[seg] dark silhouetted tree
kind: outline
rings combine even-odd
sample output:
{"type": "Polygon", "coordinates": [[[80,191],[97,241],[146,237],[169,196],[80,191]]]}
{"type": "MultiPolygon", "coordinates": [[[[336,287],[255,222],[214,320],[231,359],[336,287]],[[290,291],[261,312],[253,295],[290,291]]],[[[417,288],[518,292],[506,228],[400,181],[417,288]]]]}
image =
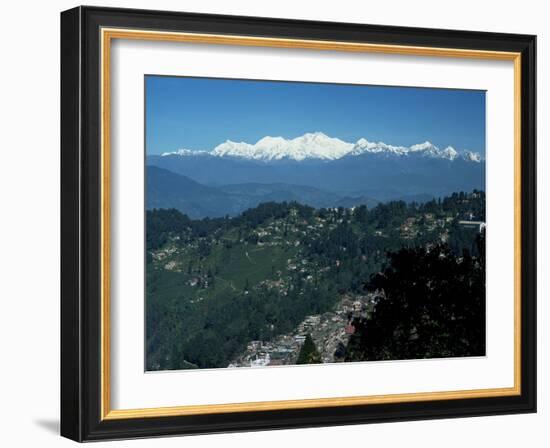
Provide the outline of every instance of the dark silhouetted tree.
{"type": "Polygon", "coordinates": [[[297,360],[297,364],[317,364],[322,362],[321,357],[310,334],[308,334],[302,346],[297,360]]]}
{"type": "Polygon", "coordinates": [[[369,291],[379,291],[381,295],[371,316],[354,320],[355,332],[350,339],[346,352],[346,361],[431,358],[467,356],[480,356],[485,354],[485,246],[484,237],[481,233],[477,239],[478,256],[473,258],[466,249],[460,257],[456,257],[448,246],[440,245],[428,251],[423,248],[403,249],[389,255],[390,263],[386,269],[373,277],[366,287],[369,291]]]}

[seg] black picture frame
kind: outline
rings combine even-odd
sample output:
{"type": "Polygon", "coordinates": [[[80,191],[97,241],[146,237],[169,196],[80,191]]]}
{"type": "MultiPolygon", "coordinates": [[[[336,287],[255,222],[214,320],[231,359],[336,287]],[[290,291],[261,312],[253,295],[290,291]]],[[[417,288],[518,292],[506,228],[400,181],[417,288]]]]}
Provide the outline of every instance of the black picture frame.
{"type": "Polygon", "coordinates": [[[536,36],[526,35],[445,30],[324,22],[91,7],[78,7],[61,13],[61,422],[61,435],[79,441],[306,427],[536,412],[536,61],[536,36]],[[359,42],[409,46],[516,52],[521,53],[521,313],[521,394],[511,396],[312,408],[107,420],[101,418],[101,264],[100,241],[101,234],[100,71],[100,31],[102,27],[139,29],[343,42],[359,42]]]}

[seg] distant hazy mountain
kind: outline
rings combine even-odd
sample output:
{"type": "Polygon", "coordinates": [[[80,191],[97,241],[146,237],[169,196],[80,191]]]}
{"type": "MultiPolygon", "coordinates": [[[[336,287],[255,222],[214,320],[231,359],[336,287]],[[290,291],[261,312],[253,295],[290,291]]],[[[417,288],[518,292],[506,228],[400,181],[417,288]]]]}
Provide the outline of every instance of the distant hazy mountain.
{"type": "Polygon", "coordinates": [[[247,209],[252,208],[263,202],[272,202],[295,201],[318,208],[323,207],[350,207],[362,204],[375,205],[376,201],[363,197],[346,197],[307,186],[277,183],[271,184],[250,183],[244,184],[235,184],[215,187],[203,185],[189,178],[155,166],[147,166],[146,188],[146,209],[161,208],[175,208],[193,218],[232,216],[236,215],[247,209]]]}
{"type": "Polygon", "coordinates": [[[205,186],[186,177],[161,168],[148,166],[146,174],[146,205],[147,209],[160,208],[175,208],[194,218],[209,216],[222,216],[226,214],[235,214],[239,212],[238,208],[232,209],[233,205],[229,196],[216,188],[205,186]]]}

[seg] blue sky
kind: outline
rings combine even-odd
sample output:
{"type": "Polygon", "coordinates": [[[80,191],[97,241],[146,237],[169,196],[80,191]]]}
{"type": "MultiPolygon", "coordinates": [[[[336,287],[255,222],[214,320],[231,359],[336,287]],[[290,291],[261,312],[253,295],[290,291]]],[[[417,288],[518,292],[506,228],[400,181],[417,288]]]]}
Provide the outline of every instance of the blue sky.
{"type": "Polygon", "coordinates": [[[209,150],[227,140],[254,143],[266,135],[293,138],[308,132],[319,131],[352,143],[362,137],[372,141],[382,141],[389,144],[408,146],[428,140],[442,148],[450,145],[459,150],[471,150],[485,155],[485,91],[347,85],[316,83],[282,82],[153,76],[145,76],[146,95],[146,154],[157,154],[182,148],[209,150]]]}

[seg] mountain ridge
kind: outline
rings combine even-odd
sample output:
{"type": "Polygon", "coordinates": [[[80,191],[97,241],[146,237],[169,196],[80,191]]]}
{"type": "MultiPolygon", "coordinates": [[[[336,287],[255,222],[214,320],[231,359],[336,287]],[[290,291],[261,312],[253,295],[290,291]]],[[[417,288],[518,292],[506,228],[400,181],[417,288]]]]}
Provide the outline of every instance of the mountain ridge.
{"type": "Polygon", "coordinates": [[[346,196],[340,195],[309,186],[281,183],[247,183],[215,186],[207,186],[195,181],[187,176],[176,173],[164,168],[148,165],[147,170],[146,209],[174,208],[194,219],[208,217],[234,216],[246,210],[267,202],[296,202],[316,208],[344,206],[349,207],[365,204],[369,206],[375,205],[378,201],[364,196],[346,196]]]}
{"type": "Polygon", "coordinates": [[[454,147],[448,146],[442,149],[428,141],[410,146],[398,146],[380,142],[373,142],[363,138],[358,139],[355,143],[346,142],[340,139],[329,136],[321,132],[314,132],[290,139],[279,137],[265,136],[253,144],[242,141],[238,142],[227,140],[210,150],[194,150],[185,148],[170,152],[164,152],[160,156],[201,156],[225,158],[230,158],[268,162],[291,161],[300,162],[308,160],[333,161],[348,157],[354,157],[366,154],[372,154],[401,157],[426,157],[453,161],[459,159],[474,163],[480,163],[483,159],[480,153],[468,150],[457,151],[454,147]]]}

